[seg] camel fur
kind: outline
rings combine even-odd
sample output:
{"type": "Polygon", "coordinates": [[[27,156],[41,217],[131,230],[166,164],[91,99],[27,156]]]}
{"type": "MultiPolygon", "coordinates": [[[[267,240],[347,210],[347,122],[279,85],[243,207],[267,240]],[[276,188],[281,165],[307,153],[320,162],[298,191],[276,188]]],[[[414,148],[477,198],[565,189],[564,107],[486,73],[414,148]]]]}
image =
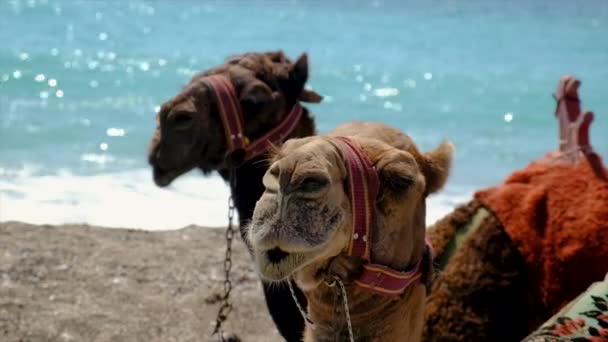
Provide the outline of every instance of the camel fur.
{"type": "Polygon", "coordinates": [[[361,272],[362,261],[346,254],[353,233],[351,201],[345,188],[345,182],[348,177],[345,158],[333,137],[347,136],[357,143],[376,168],[380,182],[380,191],[376,201],[376,220],[371,241],[372,262],[403,270],[422,259],[425,247],[425,200],[427,195],[440,189],[446,181],[451,163],[452,145],[447,142],[431,153],[421,153],[409,137],[393,128],[375,123],[352,123],[341,126],[327,135],[289,140],[279,149],[271,160],[271,165],[263,180],[266,190],[256,205],[248,236],[254,251],[254,256],[260,275],[273,283],[293,278],[308,298],[308,314],[314,325],[307,324],[303,341],[324,341],[347,340],[348,331],[339,291],[327,284],[328,275],[334,274],[340,277],[346,284],[354,335],[357,341],[420,341],[426,288],[422,282],[413,283],[400,298],[386,297],[371,293],[353,284],[352,280],[361,272]]]}
{"type": "MultiPolygon", "coordinates": [[[[263,135],[278,124],[287,114],[296,101],[318,103],[323,98],[315,92],[304,88],[308,75],[308,58],[304,53],[294,63],[280,51],[261,53],[253,52],[229,57],[225,63],[198,74],[175,96],[162,104],[156,119],[157,125],[149,146],[148,158],[153,170],[154,181],[160,187],[168,186],[174,179],[196,167],[206,174],[217,170],[225,180],[229,180],[229,171],[232,166],[226,161],[227,145],[215,97],[202,78],[209,75],[221,74],[231,81],[235,89],[242,108],[246,134],[252,141],[263,135]]],[[[261,156],[243,163],[234,169],[236,181],[230,187],[240,222],[241,237],[246,235],[245,227],[252,215],[255,204],[263,192],[262,178],[267,169],[266,156],[261,156]]],[[[287,286],[270,288],[264,283],[265,298],[270,312],[280,332],[287,341],[299,341],[304,327],[303,320],[292,300],[287,286]]],[[[304,107],[302,118],[288,138],[306,137],[315,134],[314,118],[304,107]]],[[[296,288],[300,300],[305,301],[305,296],[296,288]]]]}
{"type": "MultiPolygon", "coordinates": [[[[560,124],[560,150],[551,152],[524,168],[513,173],[500,185],[478,191],[469,203],[457,209],[429,229],[428,236],[434,246],[438,265],[443,271],[435,281],[427,301],[423,341],[519,341],[596,281],[603,279],[608,269],[608,176],[600,158],[593,150],[589,140],[589,126],[593,117],[592,112],[581,112],[578,91],[580,82],[568,74],[560,80],[556,94],[557,106],[555,114],[560,124]]],[[[596,318],[600,312],[586,312],[596,318]]]]}

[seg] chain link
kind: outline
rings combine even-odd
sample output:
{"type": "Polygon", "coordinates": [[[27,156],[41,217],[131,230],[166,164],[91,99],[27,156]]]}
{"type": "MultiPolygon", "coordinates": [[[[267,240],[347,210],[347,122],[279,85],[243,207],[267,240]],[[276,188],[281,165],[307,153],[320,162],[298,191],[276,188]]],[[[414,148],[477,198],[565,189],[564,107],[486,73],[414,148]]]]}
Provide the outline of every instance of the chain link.
{"type": "MultiPolygon", "coordinates": [[[[234,235],[234,231],[233,222],[236,210],[232,195],[230,195],[228,202],[228,224],[225,235],[226,243],[226,251],[223,265],[224,267],[224,273],[223,294],[221,298],[222,302],[217,314],[214,331],[213,331],[212,335],[219,335],[219,337],[222,342],[226,341],[224,338],[224,334],[222,328],[223,323],[227,320],[228,316],[232,309],[232,305],[230,302],[230,294],[232,290],[232,284],[230,276],[232,265],[232,243],[234,235]]],[[[230,169],[229,181],[232,193],[236,185],[236,180],[235,169],[230,169]]]]}

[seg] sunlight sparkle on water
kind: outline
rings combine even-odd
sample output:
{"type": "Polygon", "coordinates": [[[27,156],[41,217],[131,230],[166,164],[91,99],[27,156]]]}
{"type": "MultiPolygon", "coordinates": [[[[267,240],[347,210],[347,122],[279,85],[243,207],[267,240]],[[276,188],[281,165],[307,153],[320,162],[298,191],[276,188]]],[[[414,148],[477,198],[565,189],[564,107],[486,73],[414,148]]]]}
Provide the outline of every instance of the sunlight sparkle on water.
{"type": "Polygon", "coordinates": [[[101,144],[100,142],[99,148],[103,151],[107,151],[108,149],[108,144],[104,142],[102,142],[101,144]]]}
{"type": "Polygon", "coordinates": [[[64,92],[60,89],[58,89],[55,94],[57,98],[63,98],[64,94],[64,92]]]}
{"type": "Polygon", "coordinates": [[[427,80],[431,80],[433,77],[432,73],[428,72],[424,73],[424,79],[427,80]]]}
{"type": "Polygon", "coordinates": [[[20,70],[15,70],[13,73],[13,78],[17,79],[21,78],[22,74],[20,70]]]}
{"type": "Polygon", "coordinates": [[[379,88],[374,90],[373,93],[375,96],[380,97],[385,97],[396,96],[399,94],[399,90],[396,88],[387,87],[385,88],[379,88]]]}
{"type": "Polygon", "coordinates": [[[48,80],[48,84],[50,87],[54,87],[57,86],[57,80],[52,78],[48,80]]]}
{"type": "Polygon", "coordinates": [[[34,81],[41,82],[45,81],[46,78],[44,74],[37,74],[34,79],[36,80],[34,81]]]}
{"type": "Polygon", "coordinates": [[[513,113],[509,112],[508,112],[504,115],[504,120],[505,122],[510,123],[513,119],[513,113]]]}
{"type": "Polygon", "coordinates": [[[109,128],[105,131],[108,136],[115,137],[121,137],[125,135],[125,130],[121,128],[109,128]]]}

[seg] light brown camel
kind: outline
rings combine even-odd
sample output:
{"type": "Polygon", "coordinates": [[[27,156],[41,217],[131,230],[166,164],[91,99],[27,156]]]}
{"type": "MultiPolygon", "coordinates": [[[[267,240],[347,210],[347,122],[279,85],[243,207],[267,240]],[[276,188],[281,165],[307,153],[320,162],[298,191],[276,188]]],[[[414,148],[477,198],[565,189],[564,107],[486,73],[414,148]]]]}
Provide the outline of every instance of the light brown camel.
{"type": "Polygon", "coordinates": [[[334,276],[344,281],[354,339],[358,341],[420,341],[426,291],[423,279],[413,282],[397,295],[391,296],[381,295],[358,284],[366,261],[349,253],[351,243],[358,238],[354,233],[353,196],[345,185],[352,182],[353,176],[341,137],[346,137],[373,166],[379,182],[376,197],[370,200],[376,217],[371,222],[370,262],[396,270],[425,269],[426,277],[430,271],[430,252],[425,246],[425,199],[427,195],[440,189],[446,181],[451,163],[452,145],[447,142],[431,153],[420,153],[410,138],[396,129],[376,123],[351,123],[339,127],[328,135],[289,140],[277,151],[263,180],[266,190],[256,205],[248,237],[253,247],[255,259],[260,273],[266,279],[277,282],[293,278],[308,298],[308,321],[303,341],[326,341],[347,340],[349,336],[348,324],[339,288],[329,286],[334,276]]]}

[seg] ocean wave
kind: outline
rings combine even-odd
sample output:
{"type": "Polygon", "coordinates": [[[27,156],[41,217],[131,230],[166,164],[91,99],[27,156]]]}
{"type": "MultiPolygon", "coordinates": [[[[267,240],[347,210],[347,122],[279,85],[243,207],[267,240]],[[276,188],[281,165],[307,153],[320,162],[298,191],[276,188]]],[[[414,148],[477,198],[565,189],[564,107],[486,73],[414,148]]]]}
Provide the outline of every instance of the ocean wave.
{"type": "Polygon", "coordinates": [[[150,170],[137,170],[87,176],[74,175],[69,173],[44,176],[31,176],[23,174],[11,179],[0,179],[0,221],[16,220],[41,224],[86,223],[94,225],[152,230],[176,229],[192,224],[215,227],[226,225],[228,196],[228,188],[220,177],[204,177],[194,174],[182,176],[165,190],[154,185],[150,170]]]}
{"type": "MultiPolygon", "coordinates": [[[[150,169],[137,170],[86,176],[75,175],[65,171],[55,175],[40,176],[25,172],[12,174],[10,178],[0,176],[0,221],[16,220],[39,224],[85,223],[93,225],[151,230],[165,230],[176,229],[192,224],[209,227],[224,227],[227,221],[229,190],[224,180],[217,176],[203,177],[197,172],[192,172],[179,178],[169,188],[159,188],[153,183],[150,169]]],[[[449,212],[457,205],[466,201],[470,198],[471,191],[449,186],[446,190],[429,198],[427,209],[427,223],[432,223],[449,212]]]]}

